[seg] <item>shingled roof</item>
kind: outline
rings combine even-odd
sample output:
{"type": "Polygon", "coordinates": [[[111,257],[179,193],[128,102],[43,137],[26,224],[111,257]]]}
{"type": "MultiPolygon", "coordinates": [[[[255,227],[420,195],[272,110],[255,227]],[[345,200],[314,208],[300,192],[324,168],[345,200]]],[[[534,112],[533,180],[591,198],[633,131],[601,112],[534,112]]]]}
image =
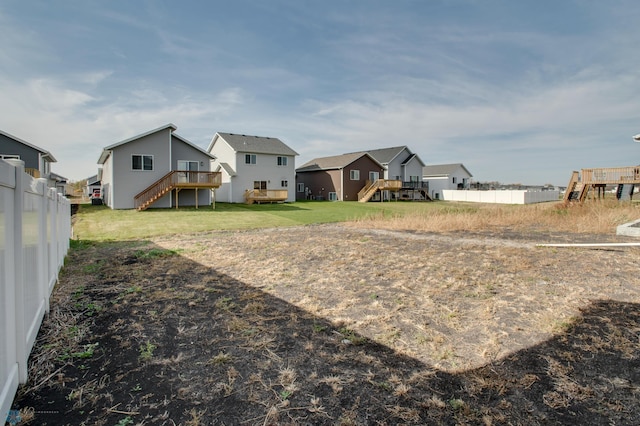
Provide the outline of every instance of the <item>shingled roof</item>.
{"type": "Polygon", "coordinates": [[[209,151],[218,137],[223,138],[234,151],[261,154],[266,154],[281,155],[296,156],[300,154],[293,150],[278,138],[255,136],[240,134],[217,132],[209,147],[209,151]]]}
{"type": "Polygon", "coordinates": [[[367,153],[377,160],[380,164],[388,164],[403,151],[406,149],[408,150],[407,146],[399,146],[397,147],[393,147],[377,149],[365,151],[360,151],[367,153]]]}
{"type": "Polygon", "coordinates": [[[296,172],[303,172],[321,170],[341,169],[345,167],[364,156],[367,156],[375,162],[379,164],[379,162],[369,154],[366,152],[358,152],[334,156],[316,158],[304,164],[300,167],[296,169],[296,172]]]}
{"type": "Polygon", "coordinates": [[[423,167],[423,176],[447,176],[454,172],[460,168],[464,169],[469,175],[469,176],[473,176],[466,168],[462,163],[455,163],[451,164],[432,165],[423,167]]]}

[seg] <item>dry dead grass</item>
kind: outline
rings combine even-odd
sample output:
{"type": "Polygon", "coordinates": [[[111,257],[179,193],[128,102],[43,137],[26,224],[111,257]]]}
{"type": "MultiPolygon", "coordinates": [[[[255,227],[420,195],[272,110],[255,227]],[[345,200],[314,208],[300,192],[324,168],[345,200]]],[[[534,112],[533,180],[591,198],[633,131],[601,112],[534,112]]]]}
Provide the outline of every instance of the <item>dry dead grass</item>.
{"type": "Polygon", "coordinates": [[[539,229],[550,230],[558,232],[608,234],[615,232],[615,226],[637,219],[640,214],[640,207],[634,203],[621,203],[615,200],[602,200],[600,201],[589,201],[582,204],[572,203],[565,205],[561,203],[546,203],[527,205],[503,205],[468,203],[453,203],[449,206],[424,212],[389,218],[382,214],[361,219],[352,223],[354,227],[433,232],[468,231],[474,232],[510,228],[529,231],[539,229]]]}
{"type": "Polygon", "coordinates": [[[456,203],[447,213],[345,224],[233,232],[225,231],[155,238],[143,250],[123,244],[103,244],[77,253],[65,271],[32,361],[35,388],[24,390],[25,400],[41,409],[53,401],[79,424],[109,415],[95,424],[113,424],[135,418],[136,424],[347,424],[562,424],[568,419],[605,419],[612,424],[630,416],[637,420],[638,387],[633,382],[633,366],[640,355],[638,305],[640,301],[639,249],[582,250],[535,247],[535,242],[563,242],[580,238],[614,240],[613,230],[594,232],[634,219],[635,207],[603,203],[563,208],[556,206],[471,206],[456,203]],[[65,351],[78,354],[97,339],[101,342],[92,357],[76,356],[67,363],[58,356],[65,351]],[[146,347],[149,359],[140,359],[146,347]],[[606,227],[586,228],[602,222],[606,227]]]}

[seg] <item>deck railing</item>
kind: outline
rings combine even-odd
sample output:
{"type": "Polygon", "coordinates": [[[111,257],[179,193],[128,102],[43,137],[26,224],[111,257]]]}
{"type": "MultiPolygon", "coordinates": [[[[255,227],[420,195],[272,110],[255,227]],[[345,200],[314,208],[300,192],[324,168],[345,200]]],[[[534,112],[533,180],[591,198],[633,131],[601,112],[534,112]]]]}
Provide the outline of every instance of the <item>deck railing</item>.
{"type": "Polygon", "coordinates": [[[602,168],[584,169],[581,170],[581,183],[585,185],[598,184],[608,184],[631,183],[640,183],[640,167],[636,166],[634,167],[602,168]]]}
{"type": "Polygon", "coordinates": [[[420,181],[405,181],[403,182],[402,183],[402,188],[413,189],[428,189],[428,182],[420,181]]]}
{"type": "Polygon", "coordinates": [[[255,189],[245,190],[245,198],[249,203],[254,202],[269,202],[286,201],[288,198],[288,190],[255,189]]]}
{"type": "Polygon", "coordinates": [[[32,168],[25,168],[24,171],[29,175],[35,178],[40,178],[41,176],[40,172],[38,169],[32,168]]]}

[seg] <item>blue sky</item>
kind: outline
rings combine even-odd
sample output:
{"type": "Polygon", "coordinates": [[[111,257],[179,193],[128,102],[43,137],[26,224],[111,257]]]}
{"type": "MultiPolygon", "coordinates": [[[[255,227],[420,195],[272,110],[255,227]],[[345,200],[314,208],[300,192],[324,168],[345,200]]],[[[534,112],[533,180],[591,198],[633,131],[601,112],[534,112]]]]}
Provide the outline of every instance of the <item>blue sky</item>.
{"type": "Polygon", "coordinates": [[[639,165],[640,147],[631,137],[640,132],[640,1],[545,0],[399,0],[141,1],[129,0],[97,1],[1,0],[0,5],[0,129],[51,151],[58,161],[52,170],[75,181],[96,173],[101,148],[171,122],[178,127],[177,133],[205,149],[216,131],[278,137],[298,152],[297,166],[313,158],[367,149],[407,145],[427,164],[463,163],[478,181],[567,185],[572,169],[639,165]]]}

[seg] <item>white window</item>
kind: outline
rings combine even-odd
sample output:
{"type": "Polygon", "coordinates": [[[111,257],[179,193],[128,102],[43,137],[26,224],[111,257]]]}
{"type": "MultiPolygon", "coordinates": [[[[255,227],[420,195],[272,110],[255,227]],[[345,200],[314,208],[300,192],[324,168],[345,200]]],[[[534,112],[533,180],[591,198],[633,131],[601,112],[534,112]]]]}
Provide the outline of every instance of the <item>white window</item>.
{"type": "Polygon", "coordinates": [[[136,170],[151,171],[153,170],[153,155],[138,155],[134,154],[132,157],[132,170],[136,170]]]}
{"type": "Polygon", "coordinates": [[[337,193],[335,192],[329,192],[328,197],[329,197],[329,201],[336,201],[338,200],[337,193]]]}
{"type": "Polygon", "coordinates": [[[277,159],[277,165],[280,166],[287,166],[287,161],[288,161],[287,157],[283,156],[278,156],[277,159]]]}
{"type": "Polygon", "coordinates": [[[452,179],[452,183],[455,184],[456,182],[456,177],[453,177],[452,179]]]}
{"type": "Polygon", "coordinates": [[[410,176],[410,182],[419,182],[420,180],[420,176],[410,176]]]}
{"type": "Polygon", "coordinates": [[[20,159],[20,156],[18,155],[0,155],[0,159],[20,159]]]}
{"type": "Polygon", "coordinates": [[[358,170],[350,170],[350,180],[360,180],[360,171],[358,170]]]}
{"type": "Polygon", "coordinates": [[[246,154],[245,157],[245,164],[256,164],[256,154],[246,154]]]}
{"type": "Polygon", "coordinates": [[[286,188],[288,187],[288,181],[286,180],[282,180],[281,183],[281,187],[286,188]]]}
{"type": "Polygon", "coordinates": [[[304,183],[298,183],[297,186],[297,192],[301,193],[305,191],[304,187],[304,183]]]}

